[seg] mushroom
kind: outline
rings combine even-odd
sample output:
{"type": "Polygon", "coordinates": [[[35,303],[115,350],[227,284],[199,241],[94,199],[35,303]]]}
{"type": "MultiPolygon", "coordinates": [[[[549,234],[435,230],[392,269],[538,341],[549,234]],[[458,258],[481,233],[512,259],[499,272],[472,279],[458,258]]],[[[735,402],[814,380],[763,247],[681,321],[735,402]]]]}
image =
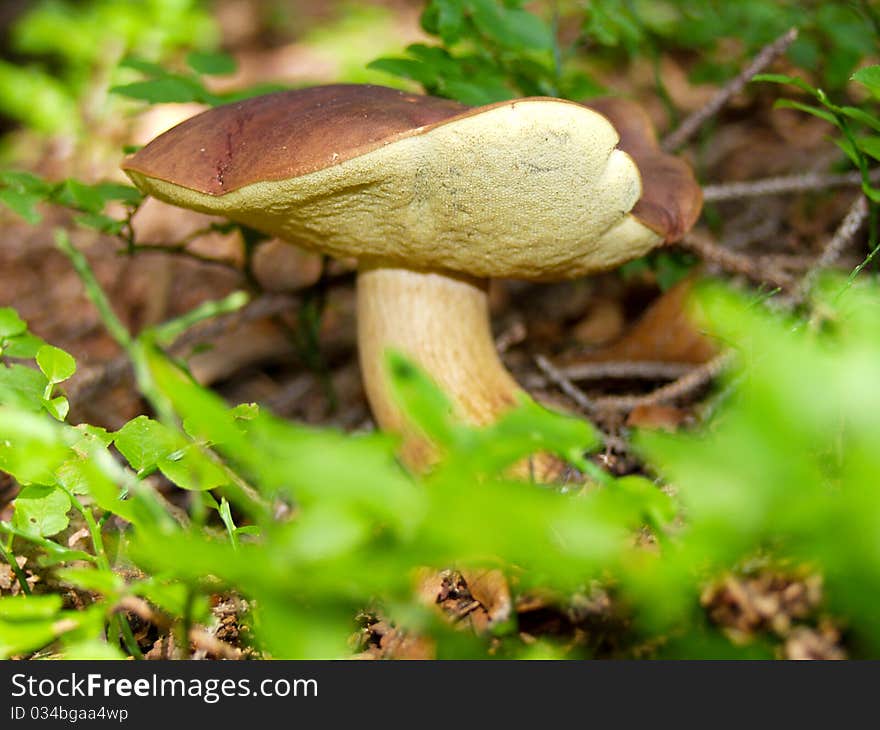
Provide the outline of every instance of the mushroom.
{"type": "MultiPolygon", "coordinates": [[[[357,258],[358,350],[367,396],[379,426],[405,435],[404,454],[412,465],[425,465],[433,450],[405,419],[391,395],[384,364],[387,347],[402,351],[420,365],[449,396],[459,416],[477,426],[493,422],[524,393],[502,364],[493,346],[487,300],[488,278],[498,277],[548,281],[572,278],[615,267],[681,237],[695,222],[701,206],[701,192],[687,164],[661,152],[646,114],[631,102],[613,98],[583,104],[552,98],[527,98],[470,108],[453,101],[368,85],[329,85],[271,94],[212,109],[164,133],[124,162],[123,169],[142,191],[174,205],[218,215],[331,256],[357,258]]],[[[548,478],[556,467],[545,459],[537,476],[548,478]]]]}

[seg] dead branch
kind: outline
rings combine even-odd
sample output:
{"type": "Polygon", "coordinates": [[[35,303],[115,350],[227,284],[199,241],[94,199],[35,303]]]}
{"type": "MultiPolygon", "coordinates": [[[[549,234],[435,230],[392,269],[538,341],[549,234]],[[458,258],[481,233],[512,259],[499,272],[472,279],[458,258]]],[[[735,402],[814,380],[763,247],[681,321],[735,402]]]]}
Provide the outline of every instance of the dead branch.
{"type": "MultiPolygon", "coordinates": [[[[655,380],[675,380],[696,367],[691,363],[639,361],[603,361],[601,362],[588,362],[560,367],[553,366],[558,374],[571,381],[584,381],[591,380],[614,379],[655,380]]],[[[542,387],[553,381],[547,377],[535,376],[527,381],[528,387],[542,387]]]]}
{"type": "MultiPolygon", "coordinates": [[[[828,190],[840,187],[859,187],[862,183],[862,177],[858,171],[841,174],[806,173],[766,178],[750,181],[707,185],[703,187],[703,197],[705,202],[716,202],[790,193],[828,190]]],[[[880,182],[880,169],[871,170],[869,177],[872,182],[880,182]]]]}
{"type": "Polygon", "coordinates": [[[834,233],[821,254],[805,277],[805,281],[815,277],[818,272],[834,264],[862,227],[868,217],[869,207],[866,198],[860,194],[852,204],[843,220],[834,233]]]}
{"type": "Polygon", "coordinates": [[[775,306],[786,309],[798,306],[805,300],[820,273],[834,264],[861,229],[868,218],[869,210],[867,199],[861,193],[852,203],[847,213],[823,249],[822,253],[818,256],[796,286],[789,294],[778,297],[773,300],[775,306]]]}
{"type": "Polygon", "coordinates": [[[535,363],[549,381],[555,385],[579,407],[584,413],[592,413],[596,411],[595,403],[581,389],[576,386],[548,360],[545,356],[539,354],[534,357],[535,363]]]}
{"type": "Polygon", "coordinates": [[[769,284],[774,287],[789,290],[794,284],[793,278],[768,260],[758,259],[732,251],[713,240],[705,234],[698,231],[691,231],[678,245],[694,253],[707,263],[714,264],[726,272],[743,275],[755,282],[769,284]]]}
{"type": "Polygon", "coordinates": [[[592,406],[597,410],[631,411],[638,407],[659,404],[677,400],[691,394],[705,385],[715,378],[728,367],[733,357],[731,352],[726,352],[697,367],[673,382],[644,395],[616,396],[608,396],[591,400],[592,406]]]}
{"type": "Polygon", "coordinates": [[[665,137],[662,142],[663,149],[669,152],[675,151],[687,141],[735,95],[741,91],[752,78],[764,70],[785,52],[798,36],[798,28],[791,28],[787,32],[765,47],[740,74],[725,85],[708,103],[685,118],[678,128],[665,137]]]}

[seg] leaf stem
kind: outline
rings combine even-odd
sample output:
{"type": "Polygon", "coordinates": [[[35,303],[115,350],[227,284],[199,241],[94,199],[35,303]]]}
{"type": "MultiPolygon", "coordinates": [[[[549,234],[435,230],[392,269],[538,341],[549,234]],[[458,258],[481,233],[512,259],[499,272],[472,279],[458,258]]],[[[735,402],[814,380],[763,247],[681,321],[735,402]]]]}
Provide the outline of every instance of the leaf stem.
{"type": "Polygon", "coordinates": [[[10,566],[14,573],[24,595],[31,595],[31,590],[27,582],[26,576],[17,562],[13,553],[7,551],[0,541],[0,558],[10,566]]]}

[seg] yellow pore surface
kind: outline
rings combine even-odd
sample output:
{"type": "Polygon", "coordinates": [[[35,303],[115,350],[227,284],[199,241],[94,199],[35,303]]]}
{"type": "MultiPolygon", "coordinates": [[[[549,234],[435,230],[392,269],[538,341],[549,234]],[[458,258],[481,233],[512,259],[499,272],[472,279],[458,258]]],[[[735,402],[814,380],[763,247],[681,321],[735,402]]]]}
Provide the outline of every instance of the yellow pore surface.
{"type": "Polygon", "coordinates": [[[574,277],[612,267],[646,253],[663,240],[629,213],[641,195],[641,179],[634,161],[616,146],[619,135],[604,116],[573,103],[542,99],[515,101],[426,129],[330,167],[291,179],[255,183],[216,197],[130,171],[133,181],[144,191],[172,204],[222,216],[334,257],[355,257],[374,264],[466,272],[474,276],[548,280],[574,277]]]}

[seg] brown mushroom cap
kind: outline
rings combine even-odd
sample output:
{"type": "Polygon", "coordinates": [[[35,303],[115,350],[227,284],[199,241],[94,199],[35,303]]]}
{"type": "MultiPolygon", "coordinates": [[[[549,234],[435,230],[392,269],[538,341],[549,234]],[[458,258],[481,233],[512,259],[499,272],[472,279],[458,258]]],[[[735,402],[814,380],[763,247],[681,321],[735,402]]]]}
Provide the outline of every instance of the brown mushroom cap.
{"type": "Polygon", "coordinates": [[[645,224],[662,235],[667,242],[679,241],[695,223],[699,216],[702,206],[702,192],[689,165],[681,158],[662,152],[652,123],[646,111],[635,102],[617,97],[605,97],[591,100],[584,104],[608,118],[620,135],[619,147],[626,151],[635,161],[643,177],[642,196],[633,208],[633,214],[645,224]]]}
{"type": "Polygon", "coordinates": [[[680,236],[693,224],[701,203],[700,191],[687,165],[661,152],[647,120],[636,106],[618,99],[585,105],[552,98],[521,99],[470,109],[451,101],[368,85],[332,85],[268,95],[212,109],[167,131],[125,162],[123,168],[141,190],[173,204],[217,214],[331,255],[411,268],[459,271],[470,275],[535,279],[569,278],[618,265],[680,236]]]}

